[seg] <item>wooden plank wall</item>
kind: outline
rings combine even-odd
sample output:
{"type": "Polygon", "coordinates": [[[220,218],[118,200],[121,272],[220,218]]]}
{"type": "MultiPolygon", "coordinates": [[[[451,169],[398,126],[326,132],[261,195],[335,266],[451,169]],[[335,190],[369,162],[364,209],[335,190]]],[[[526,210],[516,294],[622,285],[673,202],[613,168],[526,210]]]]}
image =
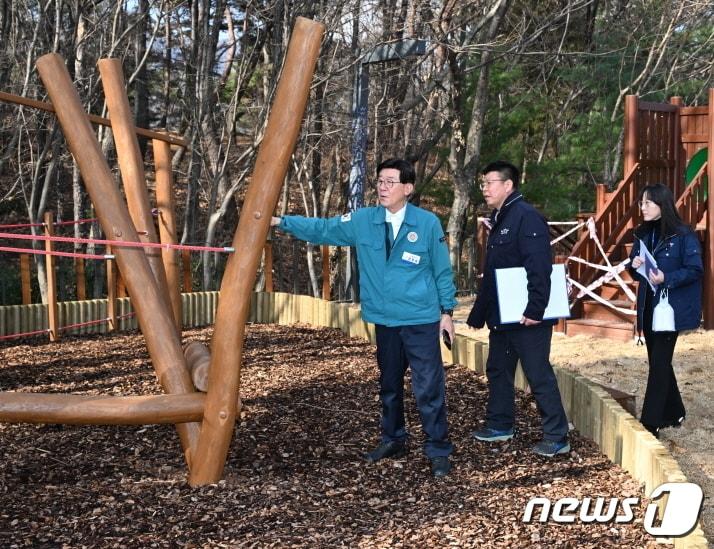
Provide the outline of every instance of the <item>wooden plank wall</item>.
{"type": "Polygon", "coordinates": [[[683,169],[695,153],[701,149],[707,147],[709,135],[708,122],[708,107],[704,106],[702,107],[681,107],[680,111],[681,129],[681,139],[685,161],[683,169]]]}

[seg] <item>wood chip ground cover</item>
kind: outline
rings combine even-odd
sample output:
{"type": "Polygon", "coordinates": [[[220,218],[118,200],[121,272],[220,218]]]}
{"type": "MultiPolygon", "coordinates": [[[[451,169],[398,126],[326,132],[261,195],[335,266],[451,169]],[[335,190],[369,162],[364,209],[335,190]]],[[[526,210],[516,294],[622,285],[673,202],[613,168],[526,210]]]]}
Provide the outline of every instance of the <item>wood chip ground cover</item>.
{"type": "MultiPolygon", "coordinates": [[[[223,482],[198,489],[190,489],[174,426],[104,427],[0,424],[0,546],[5,547],[450,547],[654,547],[654,541],[642,528],[646,500],[641,498],[633,523],[523,524],[524,507],[531,497],[642,497],[637,483],[598,452],[595,445],[572,432],[572,454],[552,461],[534,456],[528,448],[540,438],[540,424],[532,397],[518,394],[517,438],[494,446],[474,442],[469,436],[483,416],[487,394],[485,380],[458,366],[446,369],[451,438],[455,445],[453,474],[441,481],[432,480],[421,447],[422,438],[413,396],[407,396],[407,420],[412,436],[408,457],[367,466],[361,454],[378,442],[379,416],[378,385],[373,346],[330,329],[253,325],[248,327],[241,390],[244,408],[231,447],[223,482]]],[[[0,390],[110,394],[160,394],[141,334],[122,334],[110,336],[81,336],[52,345],[37,341],[0,347],[0,390]]],[[[184,340],[210,341],[211,329],[185,331],[184,340]]]]}

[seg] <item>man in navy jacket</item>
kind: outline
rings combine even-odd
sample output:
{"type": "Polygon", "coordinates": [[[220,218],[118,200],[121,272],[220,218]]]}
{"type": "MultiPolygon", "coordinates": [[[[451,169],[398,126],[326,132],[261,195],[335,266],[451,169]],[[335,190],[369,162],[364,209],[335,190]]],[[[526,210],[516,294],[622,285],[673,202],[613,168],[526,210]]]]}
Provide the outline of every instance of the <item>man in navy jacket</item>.
{"type": "Polygon", "coordinates": [[[487,368],[489,391],[485,427],[472,434],[477,440],[490,442],[510,440],[514,433],[514,381],[516,365],[519,359],[539,409],[543,423],[543,439],[532,448],[535,453],[549,457],[570,451],[567,435],[568,425],[555,375],[549,360],[553,320],[542,320],[550,292],[550,277],[552,269],[551,253],[547,223],[534,207],[526,202],[518,190],[519,170],[509,162],[497,161],[486,166],[482,171],[481,188],[487,205],[493,209],[490,219],[491,230],[488,238],[482,288],[467,321],[468,326],[481,329],[486,323],[490,329],[487,368]],[[522,267],[526,270],[528,301],[519,323],[503,324],[500,319],[495,274],[496,269],[522,267]]]}

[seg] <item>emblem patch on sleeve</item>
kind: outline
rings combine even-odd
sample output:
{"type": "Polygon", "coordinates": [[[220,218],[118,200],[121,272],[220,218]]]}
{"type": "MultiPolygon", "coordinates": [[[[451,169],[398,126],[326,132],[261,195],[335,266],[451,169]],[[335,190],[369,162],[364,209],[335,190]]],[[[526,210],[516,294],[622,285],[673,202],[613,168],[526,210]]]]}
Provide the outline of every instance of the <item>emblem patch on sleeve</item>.
{"type": "Polygon", "coordinates": [[[351,213],[347,213],[343,215],[342,215],[340,219],[341,219],[341,222],[347,222],[351,220],[351,213]]]}

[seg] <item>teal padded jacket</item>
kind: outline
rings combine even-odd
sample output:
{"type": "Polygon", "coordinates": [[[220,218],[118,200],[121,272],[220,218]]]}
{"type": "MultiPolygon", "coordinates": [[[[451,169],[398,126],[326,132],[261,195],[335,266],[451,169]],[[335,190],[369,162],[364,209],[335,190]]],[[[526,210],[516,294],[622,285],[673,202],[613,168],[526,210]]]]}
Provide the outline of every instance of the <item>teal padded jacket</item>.
{"type": "Polygon", "coordinates": [[[381,206],[362,208],[350,214],[329,218],[310,218],[299,216],[283,216],[279,228],[302,240],[313,243],[356,247],[358,261],[362,316],[365,321],[388,326],[399,326],[425,324],[439,321],[442,309],[453,309],[456,304],[453,277],[445,238],[439,219],[433,214],[408,203],[404,219],[387,259],[385,208],[381,206]]]}

